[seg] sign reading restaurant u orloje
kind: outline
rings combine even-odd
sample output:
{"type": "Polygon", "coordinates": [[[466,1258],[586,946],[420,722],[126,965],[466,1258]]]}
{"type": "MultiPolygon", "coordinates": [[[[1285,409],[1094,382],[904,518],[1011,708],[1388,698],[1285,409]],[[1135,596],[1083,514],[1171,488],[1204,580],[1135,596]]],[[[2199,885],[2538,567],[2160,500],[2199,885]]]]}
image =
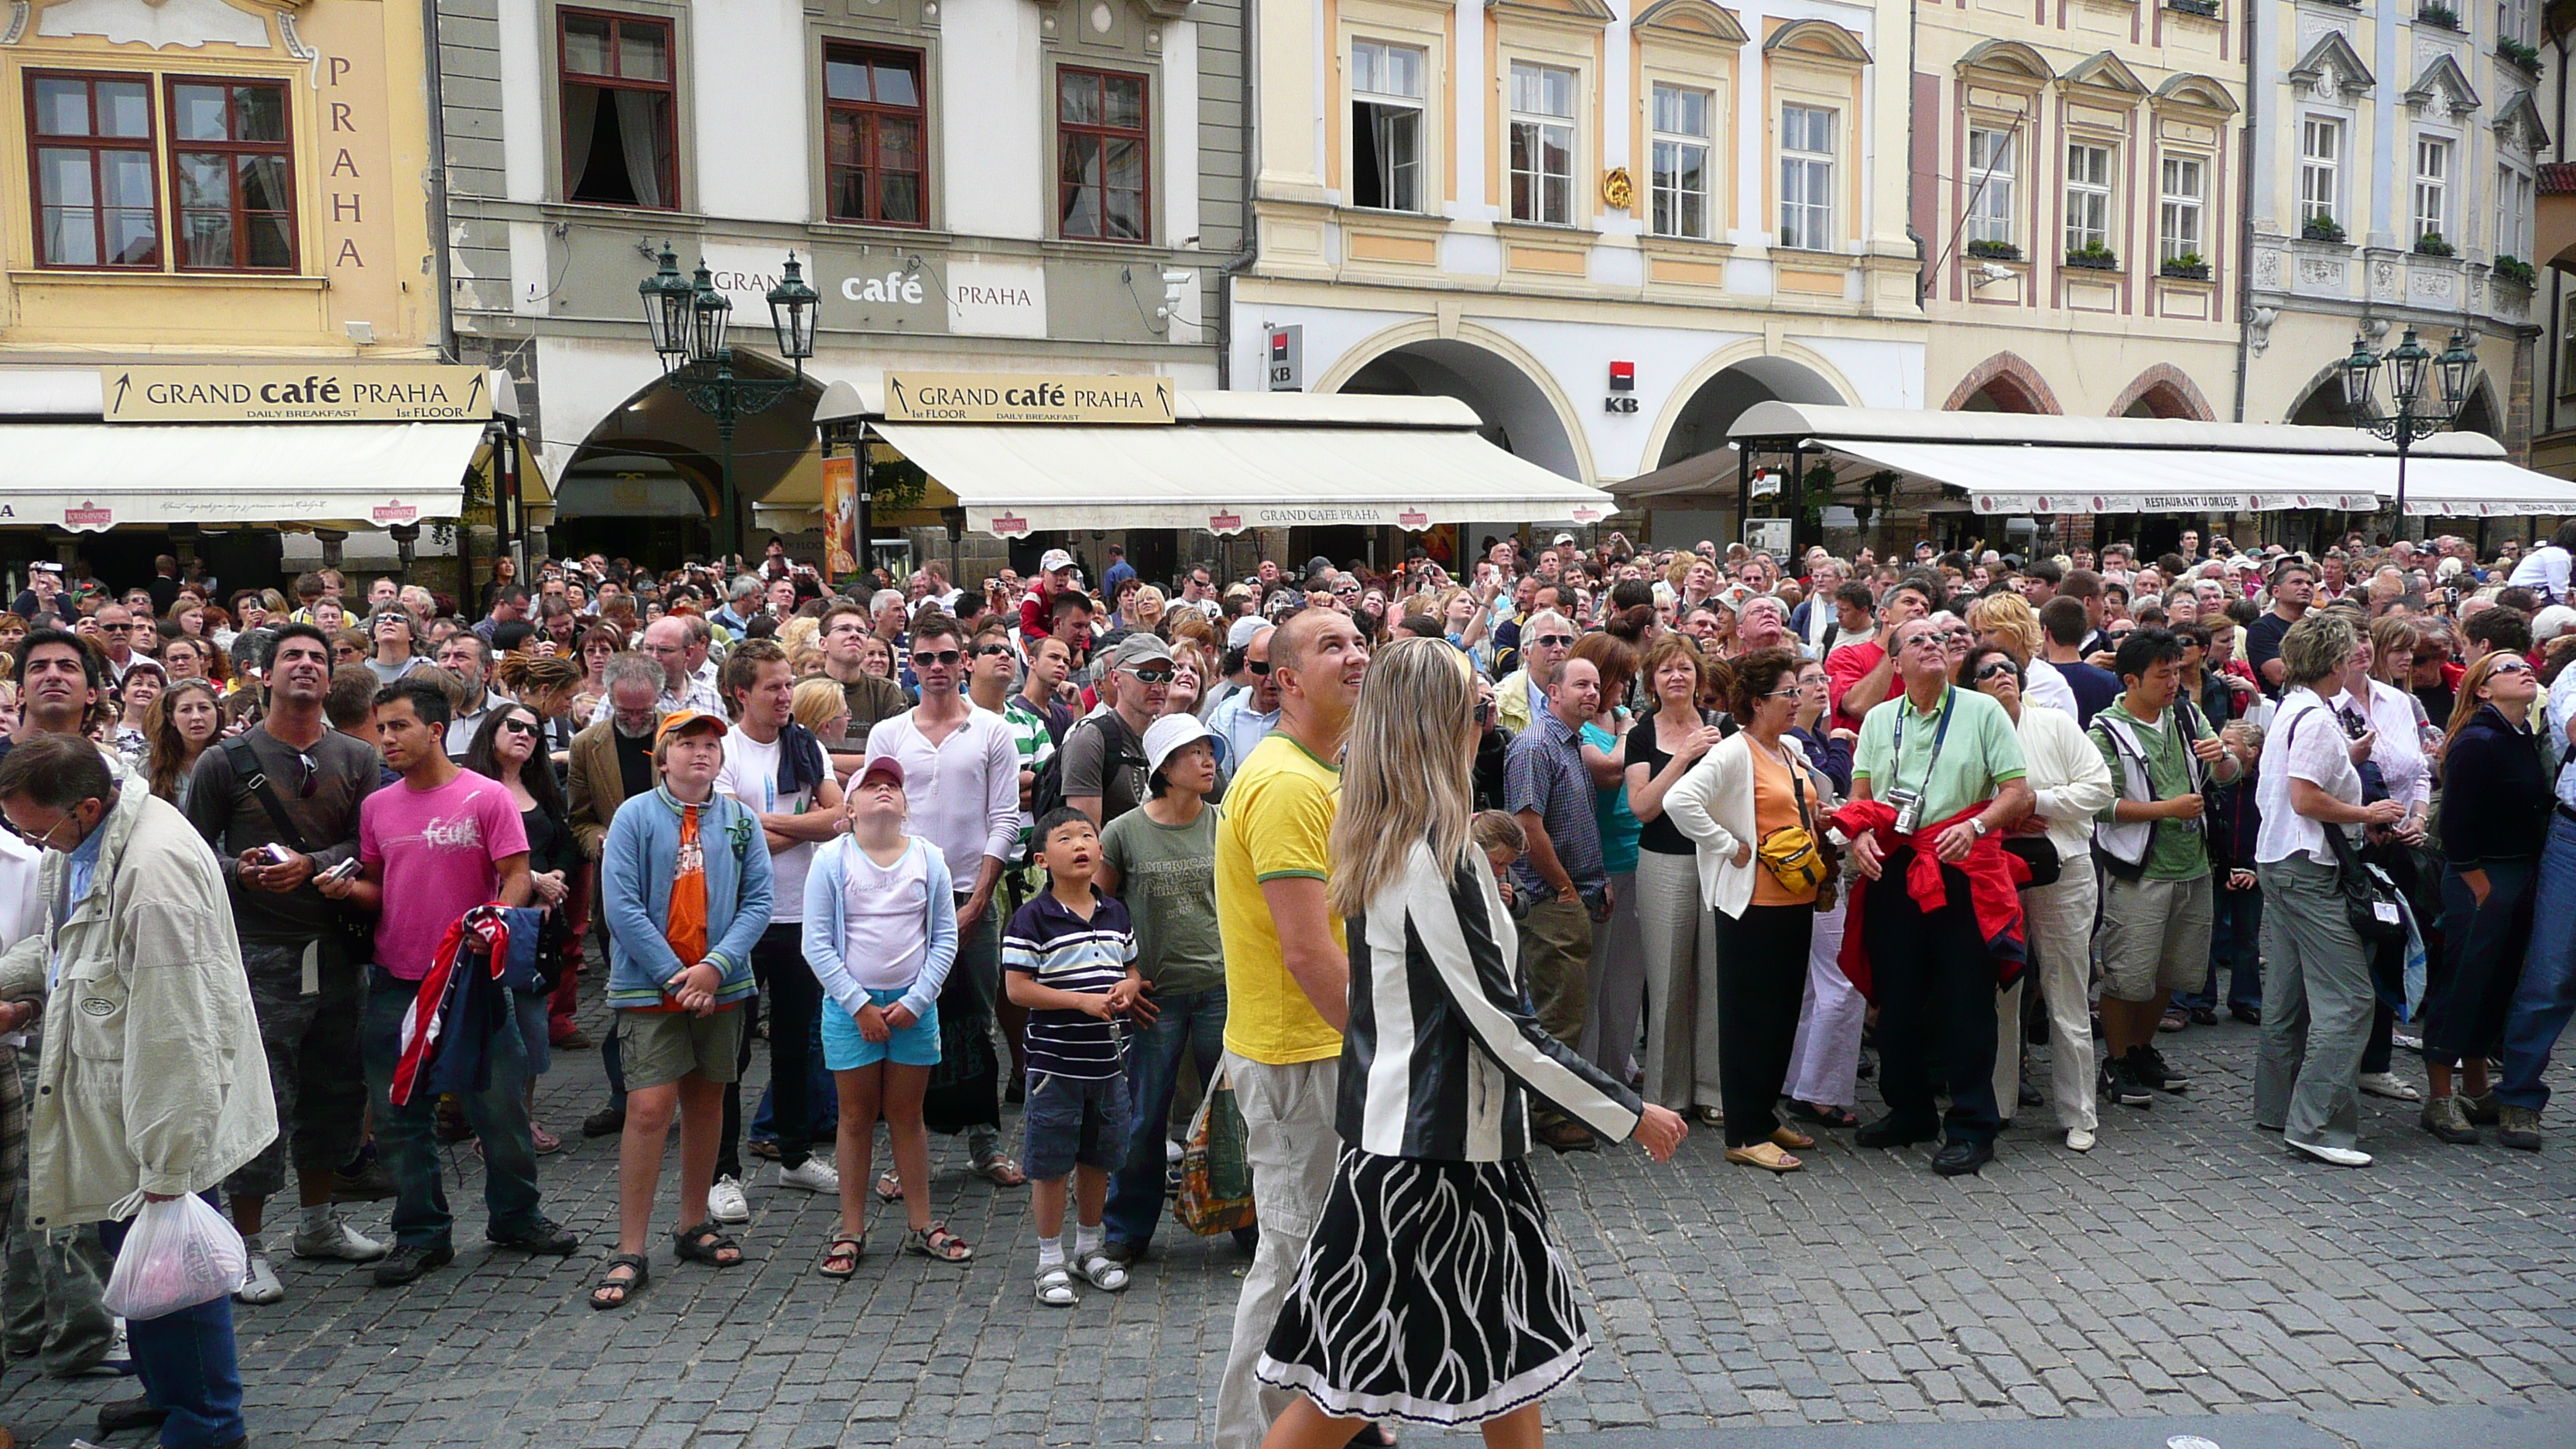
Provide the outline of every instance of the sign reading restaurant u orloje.
{"type": "Polygon", "coordinates": [[[435,364],[366,364],[346,366],[287,363],[231,366],[129,366],[102,370],[103,418],[108,422],[176,423],[485,421],[493,414],[487,371],[478,367],[435,364]]]}

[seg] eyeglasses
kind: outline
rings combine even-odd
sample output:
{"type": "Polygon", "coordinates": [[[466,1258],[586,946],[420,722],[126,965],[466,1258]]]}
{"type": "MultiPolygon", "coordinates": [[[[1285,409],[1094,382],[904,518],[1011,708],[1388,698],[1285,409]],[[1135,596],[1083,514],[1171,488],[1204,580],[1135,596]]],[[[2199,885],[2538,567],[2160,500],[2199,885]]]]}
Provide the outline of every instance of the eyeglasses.
{"type": "Polygon", "coordinates": [[[2530,673],[2534,672],[2527,660],[2516,658],[2507,658],[2490,667],[2489,673],[2490,677],[2497,674],[2512,673],[2530,673]]]}
{"type": "Polygon", "coordinates": [[[1997,660],[1986,665],[1974,673],[1973,680],[1980,683],[1997,678],[2015,675],[2015,666],[2005,660],[1997,660]]]}
{"type": "Polygon", "coordinates": [[[955,649],[937,651],[916,651],[910,656],[916,668],[926,668],[936,664],[946,666],[955,666],[962,656],[960,651],[955,649]]]}
{"type": "Polygon", "coordinates": [[[313,799],[318,787],[319,767],[309,754],[299,751],[295,758],[303,773],[298,788],[298,799],[313,799]]]}
{"type": "Polygon", "coordinates": [[[0,828],[6,828],[8,832],[22,842],[39,850],[51,848],[51,841],[65,823],[77,824],[77,815],[68,813],[41,834],[32,834],[24,830],[4,815],[0,815],[0,828]]]}
{"type": "Polygon", "coordinates": [[[1148,667],[1128,669],[1124,671],[1142,683],[1151,684],[1168,683],[1174,676],[1175,671],[1169,667],[1156,668],[1148,667]]]}
{"type": "Polygon", "coordinates": [[[1915,636],[1906,642],[1905,647],[1926,649],[1937,652],[1945,647],[1944,637],[1939,634],[1927,632],[1915,636]]]}
{"type": "Polygon", "coordinates": [[[540,728],[536,723],[522,718],[510,717],[503,720],[500,727],[503,731],[525,736],[535,736],[540,728]]]}
{"type": "Polygon", "coordinates": [[[1257,676],[1268,676],[1272,670],[1272,665],[1270,661],[1262,660],[1247,660],[1244,665],[1251,673],[1257,676]]]}
{"type": "Polygon", "coordinates": [[[1531,642],[1538,647],[1559,648],[1570,647],[1574,642],[1573,636],[1560,634],[1539,635],[1531,642]]]}
{"type": "Polygon", "coordinates": [[[1803,693],[1803,686],[1794,684],[1787,687],[1774,690],[1762,696],[1763,699],[1780,699],[1797,697],[1803,693]]]}

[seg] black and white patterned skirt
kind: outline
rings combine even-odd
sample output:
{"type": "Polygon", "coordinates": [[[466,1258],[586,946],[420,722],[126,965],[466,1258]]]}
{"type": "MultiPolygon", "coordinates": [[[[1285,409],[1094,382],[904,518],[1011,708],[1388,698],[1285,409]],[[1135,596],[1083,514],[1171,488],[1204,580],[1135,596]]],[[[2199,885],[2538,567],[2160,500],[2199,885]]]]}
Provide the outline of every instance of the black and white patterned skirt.
{"type": "Polygon", "coordinates": [[[1331,1417],[1395,1418],[1431,1425],[1473,1425],[1510,1412],[1547,1394],[1575,1373],[1592,1347],[1542,1201],[1525,1162],[1440,1162],[1371,1155],[1346,1146],[1338,1159],[1331,1191],[1256,1371],[1265,1382],[1306,1395],[1331,1417]]]}

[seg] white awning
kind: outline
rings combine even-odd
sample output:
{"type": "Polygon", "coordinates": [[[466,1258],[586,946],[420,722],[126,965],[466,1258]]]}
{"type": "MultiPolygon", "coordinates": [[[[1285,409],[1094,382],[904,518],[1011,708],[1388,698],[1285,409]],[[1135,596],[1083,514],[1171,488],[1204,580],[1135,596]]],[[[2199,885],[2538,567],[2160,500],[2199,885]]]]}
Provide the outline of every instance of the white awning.
{"type": "Polygon", "coordinates": [[[465,473],[485,433],[480,423],[359,423],[165,426],[97,423],[19,423],[0,427],[7,463],[0,470],[0,525],[47,525],[86,533],[128,523],[375,528],[460,516],[465,473]]]}
{"type": "MultiPolygon", "coordinates": [[[[2314,508],[2348,512],[2374,512],[2397,494],[2395,445],[2358,429],[2146,419],[1867,409],[1765,402],[1748,409],[1731,431],[1737,439],[1796,440],[1960,489],[1979,514],[2235,513],[2314,508]]],[[[2518,467],[2495,439],[2480,434],[2449,434],[2418,440],[2408,463],[2406,510],[2410,515],[2455,517],[2576,514],[2576,485],[2518,467]]]]}
{"type": "MultiPolygon", "coordinates": [[[[1517,516],[1538,523],[1597,524],[1617,507],[1610,495],[1514,456],[1480,437],[1475,412],[1452,399],[1210,393],[1182,393],[1176,400],[1177,423],[1158,426],[869,422],[869,429],[957,497],[969,529],[1004,537],[1056,529],[1178,529],[1230,534],[1265,526],[1366,525],[1421,531],[1443,522],[1517,516]]],[[[838,382],[817,409],[818,421],[879,412],[838,382]]]]}

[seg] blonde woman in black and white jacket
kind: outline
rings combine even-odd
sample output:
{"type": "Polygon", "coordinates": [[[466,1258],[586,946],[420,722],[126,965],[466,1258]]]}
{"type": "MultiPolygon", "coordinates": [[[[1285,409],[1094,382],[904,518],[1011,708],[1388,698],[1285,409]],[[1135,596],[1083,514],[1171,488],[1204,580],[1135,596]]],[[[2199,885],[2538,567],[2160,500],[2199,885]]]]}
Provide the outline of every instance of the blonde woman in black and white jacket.
{"type": "Polygon", "coordinates": [[[1489,1444],[1533,1445],[1539,1441],[1538,1400],[1572,1376],[1591,1347],[1566,1266],[1527,1165],[1529,1092],[1603,1137],[1636,1141],[1664,1161],[1688,1130],[1676,1113],[1645,1103],[1550,1036],[1519,1003],[1516,931],[1487,863],[1469,846],[1475,696],[1466,658],[1442,639],[1405,639],[1374,655],[1354,712],[1331,848],[1330,903],[1346,921],[1351,987],[1335,1123],[1343,1144],[1328,1197],[1256,1371],[1263,1380],[1299,1394],[1271,1428],[1265,1449],[1340,1449],[1366,1421],[1395,1418],[1428,1425],[1482,1424],[1489,1444]]]}

